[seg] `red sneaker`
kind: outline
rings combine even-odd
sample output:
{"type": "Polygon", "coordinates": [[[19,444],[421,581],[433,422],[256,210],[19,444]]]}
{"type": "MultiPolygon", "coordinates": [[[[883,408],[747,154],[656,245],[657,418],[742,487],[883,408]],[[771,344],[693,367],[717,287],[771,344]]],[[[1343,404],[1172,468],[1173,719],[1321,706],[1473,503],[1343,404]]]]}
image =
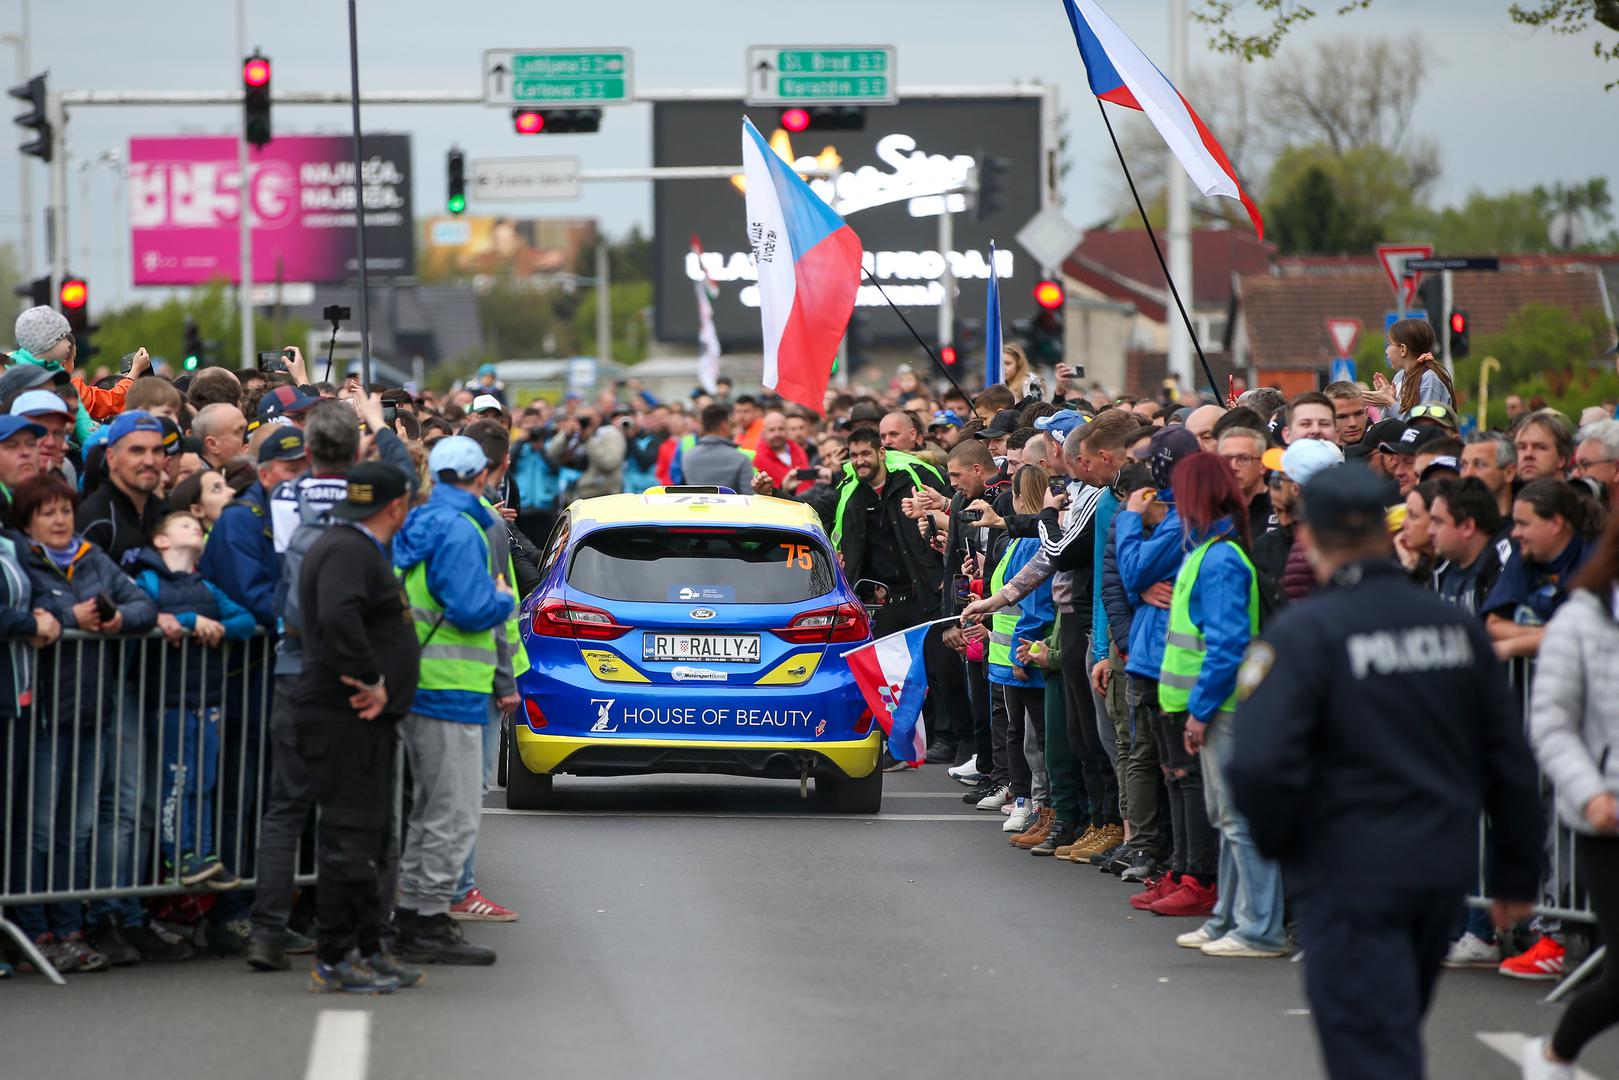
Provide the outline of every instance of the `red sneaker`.
{"type": "Polygon", "coordinates": [[[1153,904],[1179,890],[1181,886],[1174,871],[1167,871],[1162,875],[1145,882],[1145,890],[1129,898],[1130,906],[1138,910],[1149,910],[1153,904]]]}
{"type": "Polygon", "coordinates": [[[516,912],[490,900],[482,894],[481,889],[474,887],[463,900],[454,904],[450,910],[450,915],[453,919],[463,921],[516,922],[519,917],[516,912]]]}
{"type": "Polygon", "coordinates": [[[1191,916],[1206,917],[1212,914],[1217,898],[1217,891],[1214,885],[1204,885],[1188,874],[1181,879],[1177,890],[1151,904],[1147,910],[1162,916],[1191,916]]]}
{"type": "Polygon", "coordinates": [[[1517,979],[1549,981],[1559,979],[1565,972],[1565,947],[1547,936],[1541,936],[1528,950],[1501,963],[1498,969],[1500,974],[1517,979]]]}

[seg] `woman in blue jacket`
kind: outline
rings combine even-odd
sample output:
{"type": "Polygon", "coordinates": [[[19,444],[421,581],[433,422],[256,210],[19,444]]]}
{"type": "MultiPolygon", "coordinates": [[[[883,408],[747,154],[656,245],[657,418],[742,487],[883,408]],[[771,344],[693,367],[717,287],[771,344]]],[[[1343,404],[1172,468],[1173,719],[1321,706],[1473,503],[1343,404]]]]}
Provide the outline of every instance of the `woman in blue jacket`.
{"type": "Polygon", "coordinates": [[[1221,771],[1231,754],[1239,672],[1250,643],[1258,631],[1259,609],[1257,575],[1248,553],[1251,544],[1247,503],[1228,464],[1214,454],[1200,453],[1179,462],[1172,475],[1189,553],[1177,577],[1170,612],[1170,629],[1160,676],[1160,701],[1167,714],[1181,723],[1185,753],[1201,756],[1206,809],[1219,834],[1218,902],[1206,924],[1177,938],[1177,944],[1219,957],[1278,957],[1286,954],[1281,875],[1277,863],[1261,856],[1251,838],[1246,820],[1233,808],[1221,771]]]}
{"type": "MultiPolygon", "coordinates": [[[[1049,780],[1044,761],[1044,678],[1039,668],[1017,666],[1014,654],[1020,641],[1042,641],[1048,634],[1056,616],[1049,578],[1017,603],[991,615],[987,678],[1003,692],[1008,718],[1008,742],[1014,803],[1012,813],[1002,830],[1014,834],[1024,832],[1050,804],[1049,780]],[[1021,746],[1028,776],[1021,775],[1017,748],[1021,746]]],[[[1011,540],[1006,546],[986,587],[986,595],[994,595],[1041,551],[1038,536],[1011,540]]],[[[1015,513],[1038,514],[1043,507],[1050,474],[1039,466],[1025,466],[1015,474],[1013,485],[1015,513]]]]}

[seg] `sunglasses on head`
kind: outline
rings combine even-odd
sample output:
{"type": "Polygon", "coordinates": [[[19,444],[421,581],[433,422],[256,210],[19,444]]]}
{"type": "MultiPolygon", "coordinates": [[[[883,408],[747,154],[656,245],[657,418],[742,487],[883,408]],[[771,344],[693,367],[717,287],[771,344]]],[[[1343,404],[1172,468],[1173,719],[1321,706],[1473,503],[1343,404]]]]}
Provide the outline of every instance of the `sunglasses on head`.
{"type": "Polygon", "coordinates": [[[1418,405],[1411,410],[1410,415],[1411,419],[1427,418],[1443,420],[1451,419],[1452,415],[1447,407],[1438,404],[1418,405]]]}

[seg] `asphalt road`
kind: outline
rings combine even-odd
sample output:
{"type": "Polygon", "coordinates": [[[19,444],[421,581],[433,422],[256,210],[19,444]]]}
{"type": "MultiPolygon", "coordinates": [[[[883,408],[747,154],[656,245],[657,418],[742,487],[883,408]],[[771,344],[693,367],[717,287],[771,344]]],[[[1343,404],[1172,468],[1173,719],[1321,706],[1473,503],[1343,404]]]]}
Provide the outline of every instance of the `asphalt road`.
{"type": "MultiPolygon", "coordinates": [[[[304,974],[252,975],[238,961],[209,961],[72,977],[64,990],[27,975],[0,985],[0,1076],[17,1080],[252,1078],[260,1080],[538,1076],[612,1078],[1096,1076],[1238,1078],[1322,1075],[1296,963],[1214,959],[1174,947],[1172,935],[1195,924],[1131,912],[1127,887],[1090,869],[1031,857],[1007,846],[996,815],[972,812],[937,767],[890,779],[881,819],[836,818],[804,813],[795,785],[720,779],[558,780],[564,808],[541,814],[507,814],[497,792],[483,821],[478,874],[487,894],[520,910],[519,924],[472,926],[469,937],[500,949],[492,969],[433,968],[425,987],[378,999],[307,995],[304,974]]],[[[1516,983],[1488,972],[1447,973],[1426,1032],[1431,1076],[1510,1080],[1518,1070],[1496,1047],[1554,1024],[1557,1009],[1539,1004],[1546,985],[1516,983]]],[[[1595,1077],[1619,1078],[1619,1036],[1595,1043],[1585,1065],[1595,1077]]]]}

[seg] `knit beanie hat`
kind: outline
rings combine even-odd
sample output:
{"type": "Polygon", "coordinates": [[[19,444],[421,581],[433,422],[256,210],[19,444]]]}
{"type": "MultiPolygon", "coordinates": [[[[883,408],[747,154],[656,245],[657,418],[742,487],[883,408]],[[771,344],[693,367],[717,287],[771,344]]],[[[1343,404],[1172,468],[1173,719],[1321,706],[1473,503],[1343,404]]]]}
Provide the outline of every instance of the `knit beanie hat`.
{"type": "Polygon", "coordinates": [[[66,317],[49,306],[36,306],[23,311],[15,321],[15,339],[18,346],[36,357],[45,352],[70,333],[70,326],[66,317]]]}

